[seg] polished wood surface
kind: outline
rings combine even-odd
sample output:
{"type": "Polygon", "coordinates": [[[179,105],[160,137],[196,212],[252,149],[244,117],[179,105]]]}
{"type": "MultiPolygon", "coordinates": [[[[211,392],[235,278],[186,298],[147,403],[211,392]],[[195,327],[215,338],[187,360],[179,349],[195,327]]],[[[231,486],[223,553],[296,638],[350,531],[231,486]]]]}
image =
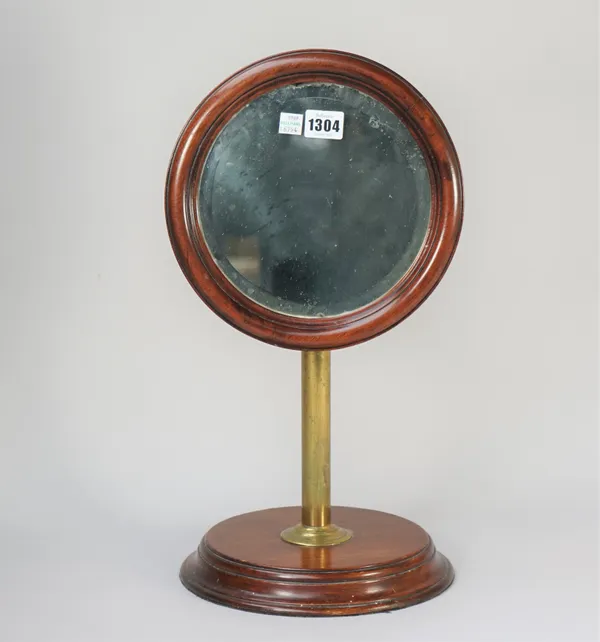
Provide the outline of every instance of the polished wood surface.
{"type": "Polygon", "coordinates": [[[446,558],[437,551],[431,539],[424,530],[412,522],[388,513],[357,508],[333,507],[332,516],[336,523],[353,531],[354,537],[342,545],[316,548],[298,546],[281,541],[280,532],[300,519],[301,507],[286,507],[264,510],[237,516],[220,523],[207,533],[197,550],[185,560],[181,569],[181,579],[186,588],[205,599],[235,608],[272,614],[314,616],[330,616],[351,615],[398,609],[432,598],[448,588],[453,579],[453,570],[446,558]]]}
{"type": "Polygon", "coordinates": [[[168,173],[165,196],[167,222],[173,249],[183,272],[199,296],[223,319],[245,333],[269,343],[293,349],[334,349],[365,341],[391,328],[413,312],[428,296],[442,277],[454,253],[461,229],[463,208],[462,181],[458,157],[447,131],[438,115],[418,91],[397,74],[377,63],[352,54],[325,50],[301,50],[269,57],[239,71],[216,88],[198,107],[183,130],[174,152],[168,173]],[[422,149],[431,176],[432,206],[430,222],[422,249],[405,276],[386,294],[364,307],[333,318],[295,317],[270,310],[251,300],[235,287],[218,267],[207,246],[199,225],[197,192],[203,165],[214,140],[229,119],[253,99],[280,86],[300,82],[328,82],[345,84],[370,95],[384,104],[403,121],[422,149]]]}

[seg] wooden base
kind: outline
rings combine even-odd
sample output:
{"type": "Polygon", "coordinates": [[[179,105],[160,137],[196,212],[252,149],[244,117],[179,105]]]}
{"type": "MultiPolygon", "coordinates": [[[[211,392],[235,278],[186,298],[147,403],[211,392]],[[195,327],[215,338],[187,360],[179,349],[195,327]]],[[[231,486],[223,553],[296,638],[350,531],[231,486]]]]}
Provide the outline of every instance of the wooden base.
{"type": "Polygon", "coordinates": [[[202,598],[235,608],[270,614],[310,616],[330,616],[353,615],[398,609],[427,600],[440,594],[453,582],[453,570],[447,559],[437,552],[429,535],[416,524],[397,516],[377,511],[334,506],[331,516],[337,525],[353,530],[353,538],[338,546],[318,547],[297,546],[283,541],[280,536],[282,530],[298,521],[301,511],[299,506],[269,509],[240,515],[221,522],[208,531],[197,550],[186,559],[181,568],[180,578],[185,587],[202,598]]]}

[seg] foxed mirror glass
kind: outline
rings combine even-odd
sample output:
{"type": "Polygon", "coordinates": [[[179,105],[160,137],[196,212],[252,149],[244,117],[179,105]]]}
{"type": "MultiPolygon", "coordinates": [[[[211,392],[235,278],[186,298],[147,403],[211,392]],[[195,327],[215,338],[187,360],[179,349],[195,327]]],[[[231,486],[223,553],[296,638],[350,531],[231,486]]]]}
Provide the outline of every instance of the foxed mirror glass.
{"type": "Polygon", "coordinates": [[[281,86],[254,99],[236,113],[219,132],[206,157],[197,194],[197,218],[208,248],[221,271],[241,292],[259,304],[277,312],[300,317],[330,317],[361,308],[387,293],[406,274],[423,245],[431,215],[431,178],[422,150],[401,119],[377,99],[349,86],[327,82],[310,82],[281,86]]]}

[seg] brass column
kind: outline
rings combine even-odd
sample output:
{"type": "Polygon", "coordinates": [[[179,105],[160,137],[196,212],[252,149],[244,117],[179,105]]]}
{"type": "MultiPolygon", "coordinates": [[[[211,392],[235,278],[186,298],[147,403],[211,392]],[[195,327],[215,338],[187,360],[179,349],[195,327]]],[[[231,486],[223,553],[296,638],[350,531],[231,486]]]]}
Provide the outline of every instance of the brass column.
{"type": "Polygon", "coordinates": [[[330,523],[330,406],[330,351],[304,351],[302,355],[302,523],[307,526],[322,527],[330,523]]]}
{"type": "Polygon", "coordinates": [[[302,356],[302,522],[283,531],[280,536],[288,543],[306,546],[328,546],[342,543],[351,538],[353,532],[331,524],[330,465],[330,351],[303,351],[302,356]]]}

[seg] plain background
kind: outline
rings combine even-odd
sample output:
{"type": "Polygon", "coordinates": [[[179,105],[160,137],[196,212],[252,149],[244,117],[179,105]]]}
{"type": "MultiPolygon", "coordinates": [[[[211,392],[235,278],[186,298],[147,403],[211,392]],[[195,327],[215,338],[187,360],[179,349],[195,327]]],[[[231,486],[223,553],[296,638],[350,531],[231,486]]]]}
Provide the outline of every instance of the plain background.
{"type": "Polygon", "coordinates": [[[227,2],[124,0],[3,1],[0,15],[2,83],[0,131],[2,346],[0,489],[0,638],[3,642],[284,641],[331,639],[427,642],[589,642],[597,639],[597,202],[597,17],[595,1],[503,0],[227,2]],[[299,355],[251,340],[223,323],[199,301],[180,272],[168,242],[163,213],[163,187],[169,157],[178,134],[197,103],[223,78],[261,56],[301,47],[333,47],[374,58],[402,74],[430,100],[450,130],[463,164],[467,203],[463,236],[453,264],[435,294],[402,325],[373,342],[333,354],[333,502],[396,512],[422,524],[457,568],[457,583],[440,598],[403,611],[351,619],[293,619],[236,612],[198,600],[178,585],[178,566],[212,524],[237,513],[300,501],[299,355]]]}

